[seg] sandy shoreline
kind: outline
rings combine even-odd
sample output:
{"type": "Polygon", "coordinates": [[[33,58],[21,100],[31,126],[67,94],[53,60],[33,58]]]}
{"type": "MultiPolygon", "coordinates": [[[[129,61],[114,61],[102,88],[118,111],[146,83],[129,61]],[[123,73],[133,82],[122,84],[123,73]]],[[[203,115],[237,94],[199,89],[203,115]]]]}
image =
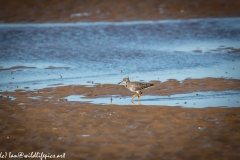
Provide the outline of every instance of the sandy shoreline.
{"type": "MultiPolygon", "coordinates": [[[[123,86],[110,84],[104,84],[92,87],[78,86],[65,86],[43,89],[32,91],[16,90],[15,92],[2,92],[0,108],[1,124],[0,126],[2,131],[0,142],[2,144],[1,151],[16,153],[20,152],[29,153],[35,151],[57,154],[66,153],[66,159],[165,159],[238,159],[240,155],[239,134],[240,108],[213,108],[191,109],[177,107],[161,106],[143,106],[139,105],[135,106],[97,105],[86,103],[65,101],[60,99],[70,94],[82,94],[88,97],[97,97],[109,94],[113,94],[132,95],[123,86]],[[11,101],[11,97],[17,98],[11,101]]],[[[147,95],[149,92],[159,95],[197,91],[201,90],[206,92],[210,88],[215,91],[226,90],[240,90],[239,80],[210,78],[203,79],[187,79],[181,83],[175,80],[171,80],[162,83],[154,80],[155,87],[145,91],[147,95]],[[167,92],[164,92],[163,86],[168,86],[167,92]]]]}

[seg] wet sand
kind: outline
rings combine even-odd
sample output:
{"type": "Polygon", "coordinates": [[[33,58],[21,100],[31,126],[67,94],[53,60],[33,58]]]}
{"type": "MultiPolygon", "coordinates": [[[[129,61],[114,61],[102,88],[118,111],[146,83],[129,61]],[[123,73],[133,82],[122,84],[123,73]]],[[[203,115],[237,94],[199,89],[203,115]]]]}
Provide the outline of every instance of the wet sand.
{"type": "MultiPolygon", "coordinates": [[[[0,90],[0,128],[1,132],[0,143],[0,152],[10,152],[14,153],[23,152],[27,154],[31,152],[41,152],[53,154],[61,154],[66,153],[66,159],[192,159],[240,159],[240,105],[235,108],[223,107],[187,108],[169,106],[117,105],[97,105],[84,102],[68,102],[65,97],[72,95],[82,95],[88,98],[93,98],[105,96],[109,96],[117,94],[123,96],[132,96],[131,92],[127,91],[123,86],[111,84],[96,84],[92,87],[80,85],[59,86],[30,91],[28,87],[20,90],[17,85],[14,92],[0,90]]],[[[240,2],[232,0],[228,1],[210,1],[198,0],[193,2],[187,1],[131,1],[131,3],[127,1],[116,2],[110,1],[89,1],[85,2],[72,0],[59,3],[55,1],[35,1],[31,0],[19,1],[0,0],[0,23],[26,23],[59,22],[84,22],[107,21],[127,21],[150,20],[175,19],[203,18],[216,17],[239,17],[240,2]]],[[[196,92],[235,90],[240,91],[240,79],[213,78],[209,77],[200,79],[187,79],[180,81],[173,79],[162,82],[153,79],[154,87],[143,91],[144,95],[149,94],[159,96],[196,92]]],[[[234,54],[240,53],[238,48],[229,49],[234,54]]],[[[44,69],[55,69],[58,67],[50,66],[44,69]]],[[[0,70],[9,70],[14,68],[0,68],[0,70]]],[[[22,69],[27,68],[23,65],[16,67],[22,69]]],[[[202,50],[196,50],[197,54],[202,50]]]]}
{"type": "MultiPolygon", "coordinates": [[[[240,151],[239,139],[240,115],[240,108],[230,108],[226,107],[222,108],[213,108],[189,109],[180,107],[158,106],[124,105],[126,106],[110,105],[96,105],[83,102],[68,102],[63,97],[74,94],[79,94],[89,97],[99,97],[112,94],[131,95],[132,93],[126,90],[124,86],[109,84],[99,84],[91,87],[81,86],[66,86],[47,88],[33,91],[19,90],[17,88],[15,92],[1,92],[1,109],[0,113],[1,119],[1,151],[14,153],[23,152],[26,154],[35,151],[56,154],[66,153],[66,159],[173,159],[238,159],[240,151]]],[[[166,82],[153,81],[156,86],[143,93],[152,93],[160,96],[168,94],[192,92],[195,91],[209,91],[210,87],[212,91],[231,90],[240,90],[239,86],[240,81],[235,79],[228,79],[207,78],[203,79],[187,79],[180,83],[176,80],[170,80],[166,82]]],[[[124,99],[130,101],[130,99],[124,99]]]]}
{"type": "Polygon", "coordinates": [[[167,159],[239,159],[239,119],[240,108],[216,108],[194,109],[186,109],[178,107],[155,107],[149,106],[145,107],[137,106],[102,106],[67,102],[57,103],[46,102],[38,100],[31,100],[25,105],[19,105],[15,102],[1,103],[1,127],[2,131],[1,136],[1,150],[14,153],[21,151],[27,153],[34,151],[41,151],[46,153],[59,154],[66,153],[66,159],[167,159]]]}

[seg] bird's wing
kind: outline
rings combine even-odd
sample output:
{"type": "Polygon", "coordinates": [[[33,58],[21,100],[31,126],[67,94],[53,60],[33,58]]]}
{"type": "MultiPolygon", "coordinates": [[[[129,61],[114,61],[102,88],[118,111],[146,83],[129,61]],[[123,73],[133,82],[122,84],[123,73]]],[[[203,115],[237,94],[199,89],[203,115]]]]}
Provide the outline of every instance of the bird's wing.
{"type": "Polygon", "coordinates": [[[148,88],[154,85],[154,84],[149,83],[145,83],[137,82],[134,86],[135,90],[140,90],[148,88]]]}

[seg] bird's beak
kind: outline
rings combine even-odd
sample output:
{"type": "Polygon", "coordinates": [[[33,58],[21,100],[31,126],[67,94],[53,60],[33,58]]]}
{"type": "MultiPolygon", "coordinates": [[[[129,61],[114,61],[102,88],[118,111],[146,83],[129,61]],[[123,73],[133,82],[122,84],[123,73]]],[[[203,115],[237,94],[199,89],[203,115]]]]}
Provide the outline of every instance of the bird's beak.
{"type": "Polygon", "coordinates": [[[119,84],[123,83],[122,82],[122,81],[118,83],[119,84]]]}

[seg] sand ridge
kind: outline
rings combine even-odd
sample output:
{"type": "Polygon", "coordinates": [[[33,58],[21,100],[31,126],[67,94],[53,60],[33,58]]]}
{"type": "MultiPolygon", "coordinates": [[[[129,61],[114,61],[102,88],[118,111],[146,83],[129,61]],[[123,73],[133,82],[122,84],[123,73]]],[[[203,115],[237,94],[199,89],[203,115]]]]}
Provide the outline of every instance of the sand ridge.
{"type": "Polygon", "coordinates": [[[176,19],[202,18],[217,17],[239,17],[240,15],[239,11],[240,5],[240,1],[230,0],[219,1],[215,0],[208,1],[202,0],[195,0],[194,2],[187,0],[177,0],[173,1],[163,0],[153,0],[149,1],[141,0],[135,0],[127,1],[129,0],[116,1],[102,0],[80,1],[75,0],[63,1],[60,3],[56,0],[45,0],[40,2],[36,0],[13,1],[11,0],[0,0],[1,5],[0,8],[0,21],[7,23],[16,23],[49,22],[83,22],[106,21],[128,21],[151,20],[176,19]]]}

